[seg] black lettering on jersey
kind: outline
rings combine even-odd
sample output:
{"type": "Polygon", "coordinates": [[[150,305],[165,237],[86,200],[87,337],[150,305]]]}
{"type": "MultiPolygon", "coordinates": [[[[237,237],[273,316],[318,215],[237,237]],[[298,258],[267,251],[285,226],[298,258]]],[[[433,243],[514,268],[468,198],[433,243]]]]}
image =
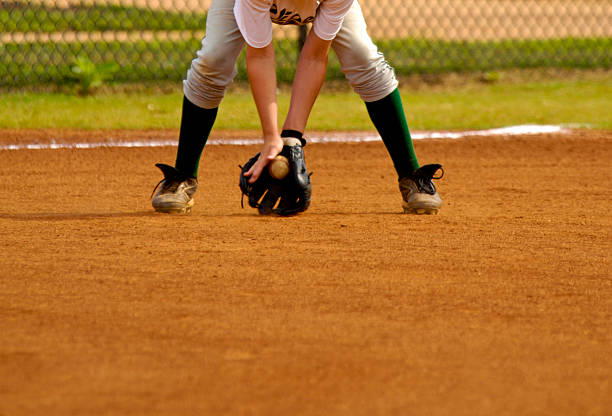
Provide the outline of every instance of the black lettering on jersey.
{"type": "Polygon", "coordinates": [[[303,21],[299,13],[293,12],[286,9],[283,9],[279,12],[276,4],[272,4],[270,9],[271,19],[274,23],[281,25],[303,25],[311,22],[314,20],[314,16],[310,16],[303,21]]]}

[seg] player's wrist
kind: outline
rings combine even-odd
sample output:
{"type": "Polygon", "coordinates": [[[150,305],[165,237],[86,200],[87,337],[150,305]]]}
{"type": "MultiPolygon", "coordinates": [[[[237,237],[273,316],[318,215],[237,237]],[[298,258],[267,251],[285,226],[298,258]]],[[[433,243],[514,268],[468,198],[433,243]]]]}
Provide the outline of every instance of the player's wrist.
{"type": "Polygon", "coordinates": [[[306,140],[303,137],[303,133],[299,131],[290,129],[284,129],[281,133],[281,137],[283,141],[285,146],[293,146],[298,145],[303,146],[306,144],[306,140]]]}
{"type": "Polygon", "coordinates": [[[283,143],[283,140],[280,135],[278,133],[274,134],[264,135],[263,139],[264,141],[264,145],[274,146],[278,146],[280,143],[281,147],[283,143]]]}
{"type": "Polygon", "coordinates": [[[268,160],[273,159],[276,155],[280,153],[282,149],[284,144],[279,134],[271,136],[264,136],[264,141],[263,146],[261,152],[263,159],[268,160]]]}

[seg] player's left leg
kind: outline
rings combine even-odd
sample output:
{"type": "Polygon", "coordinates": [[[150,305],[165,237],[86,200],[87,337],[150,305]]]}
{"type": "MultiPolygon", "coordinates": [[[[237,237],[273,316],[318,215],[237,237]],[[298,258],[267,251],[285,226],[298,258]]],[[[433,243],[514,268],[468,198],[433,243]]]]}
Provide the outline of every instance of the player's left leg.
{"type": "Polygon", "coordinates": [[[404,211],[408,213],[437,213],[442,202],[432,182],[434,175],[441,165],[428,165],[420,168],[409,131],[398,87],[398,82],[393,70],[378,50],[367,33],[366,24],[359,5],[356,1],[344,20],[343,26],[332,43],[332,47],[340,62],[341,69],[354,89],[364,101],[369,115],[381,137],[393,161],[397,173],[403,200],[404,211]]]}

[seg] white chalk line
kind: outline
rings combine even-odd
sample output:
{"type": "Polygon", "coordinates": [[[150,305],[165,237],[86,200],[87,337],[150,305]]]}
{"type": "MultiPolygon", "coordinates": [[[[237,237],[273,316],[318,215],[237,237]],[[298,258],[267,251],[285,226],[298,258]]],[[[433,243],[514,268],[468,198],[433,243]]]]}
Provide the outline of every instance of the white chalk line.
{"type": "MultiPolygon", "coordinates": [[[[433,131],[423,132],[413,132],[411,135],[414,140],[433,139],[457,139],[476,136],[517,136],[568,132],[564,127],[551,125],[519,125],[493,129],[455,132],[447,131],[437,132],[433,131]]],[[[109,147],[128,148],[174,147],[178,145],[178,140],[152,140],[94,142],[60,143],[56,142],[44,143],[30,143],[4,144],[0,145],[0,150],[44,150],[67,149],[92,149],[109,147]]],[[[356,143],[381,141],[380,136],[376,134],[370,135],[351,135],[351,132],[332,136],[308,137],[308,143],[356,143]]],[[[263,142],[258,139],[210,139],[206,145],[257,145],[263,142]]]]}

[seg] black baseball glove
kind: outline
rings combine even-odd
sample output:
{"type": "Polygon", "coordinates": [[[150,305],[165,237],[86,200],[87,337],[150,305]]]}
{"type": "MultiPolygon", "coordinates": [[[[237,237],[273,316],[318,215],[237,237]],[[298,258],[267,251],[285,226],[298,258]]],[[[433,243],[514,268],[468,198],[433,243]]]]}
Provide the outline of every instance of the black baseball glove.
{"type": "Polygon", "coordinates": [[[310,176],[306,168],[304,153],[300,145],[290,146],[285,145],[280,153],[289,160],[290,171],[283,180],[272,178],[265,167],[255,183],[249,183],[249,177],[243,176],[255,163],[260,155],[259,153],[252,157],[241,169],[239,184],[242,194],[247,196],[249,205],[257,209],[261,215],[277,214],[283,216],[295,215],[306,210],[309,206],[311,197],[311,185],[310,176]]]}

